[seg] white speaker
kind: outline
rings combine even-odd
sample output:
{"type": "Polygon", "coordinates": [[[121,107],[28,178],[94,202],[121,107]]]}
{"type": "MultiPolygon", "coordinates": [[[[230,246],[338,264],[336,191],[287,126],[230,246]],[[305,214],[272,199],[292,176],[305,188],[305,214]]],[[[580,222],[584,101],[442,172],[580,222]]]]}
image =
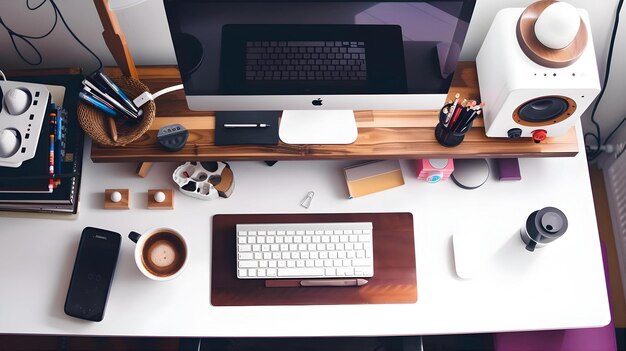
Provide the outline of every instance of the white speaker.
{"type": "Polygon", "coordinates": [[[486,135],[490,137],[532,137],[535,142],[540,142],[547,137],[565,134],[578,119],[600,92],[600,85],[594,49],[587,12],[562,2],[549,0],[533,3],[527,8],[508,8],[498,12],[478,54],[476,60],[481,99],[486,104],[483,110],[486,135]]]}

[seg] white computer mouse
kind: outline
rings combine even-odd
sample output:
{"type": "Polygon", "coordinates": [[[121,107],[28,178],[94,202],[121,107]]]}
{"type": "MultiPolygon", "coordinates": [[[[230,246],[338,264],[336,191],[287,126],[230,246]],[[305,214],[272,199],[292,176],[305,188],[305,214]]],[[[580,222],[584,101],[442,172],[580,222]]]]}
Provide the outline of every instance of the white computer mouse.
{"type": "Polygon", "coordinates": [[[5,129],[0,131],[0,158],[6,158],[10,157],[16,153],[20,145],[20,141],[18,136],[18,132],[12,129],[5,129]]]}
{"type": "Polygon", "coordinates": [[[456,233],[452,236],[454,260],[455,264],[455,270],[459,278],[466,279],[471,279],[480,276],[484,263],[484,254],[480,240],[474,235],[465,232],[461,233],[456,233]]]}
{"type": "Polygon", "coordinates": [[[577,9],[573,5],[563,2],[557,2],[545,8],[543,12],[538,17],[534,27],[535,35],[540,42],[547,47],[555,50],[567,47],[575,38],[580,26],[580,16],[577,9]]]}
{"type": "Polygon", "coordinates": [[[3,101],[8,113],[12,115],[19,115],[25,112],[29,108],[30,104],[30,96],[23,90],[18,88],[14,88],[7,91],[4,96],[3,101]]]}

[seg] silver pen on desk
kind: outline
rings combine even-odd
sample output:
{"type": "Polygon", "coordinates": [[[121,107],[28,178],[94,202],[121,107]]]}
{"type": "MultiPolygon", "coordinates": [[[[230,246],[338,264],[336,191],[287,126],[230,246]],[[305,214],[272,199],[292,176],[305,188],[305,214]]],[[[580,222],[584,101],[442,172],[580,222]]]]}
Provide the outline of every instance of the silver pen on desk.
{"type": "Polygon", "coordinates": [[[361,286],[367,284],[369,280],[363,279],[313,279],[311,280],[301,280],[299,284],[303,287],[320,287],[324,286],[329,287],[342,287],[357,286],[361,286]]]}
{"type": "Polygon", "coordinates": [[[270,127],[270,125],[268,124],[260,123],[262,124],[252,123],[231,123],[222,125],[226,128],[263,128],[270,127]]]}

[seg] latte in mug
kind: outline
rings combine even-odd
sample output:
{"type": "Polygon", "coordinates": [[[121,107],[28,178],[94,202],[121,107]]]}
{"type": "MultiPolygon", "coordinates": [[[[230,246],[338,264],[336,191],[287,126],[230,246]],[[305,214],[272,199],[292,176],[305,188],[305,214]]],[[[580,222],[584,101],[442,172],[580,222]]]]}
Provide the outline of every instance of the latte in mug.
{"type": "Polygon", "coordinates": [[[138,267],[143,274],[152,279],[157,280],[166,280],[174,278],[181,273],[187,262],[187,249],[185,241],[181,235],[173,229],[165,228],[159,228],[147,232],[142,235],[133,231],[129,234],[129,238],[137,243],[135,250],[135,260],[138,267]]]}

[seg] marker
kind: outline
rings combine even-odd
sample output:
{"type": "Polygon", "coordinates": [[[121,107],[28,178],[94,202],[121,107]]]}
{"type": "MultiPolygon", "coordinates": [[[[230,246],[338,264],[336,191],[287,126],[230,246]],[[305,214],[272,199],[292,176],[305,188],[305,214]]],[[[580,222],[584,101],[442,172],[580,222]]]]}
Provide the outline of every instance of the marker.
{"type": "Polygon", "coordinates": [[[263,128],[270,127],[270,125],[268,124],[224,124],[223,126],[226,128],[263,128]]]}

